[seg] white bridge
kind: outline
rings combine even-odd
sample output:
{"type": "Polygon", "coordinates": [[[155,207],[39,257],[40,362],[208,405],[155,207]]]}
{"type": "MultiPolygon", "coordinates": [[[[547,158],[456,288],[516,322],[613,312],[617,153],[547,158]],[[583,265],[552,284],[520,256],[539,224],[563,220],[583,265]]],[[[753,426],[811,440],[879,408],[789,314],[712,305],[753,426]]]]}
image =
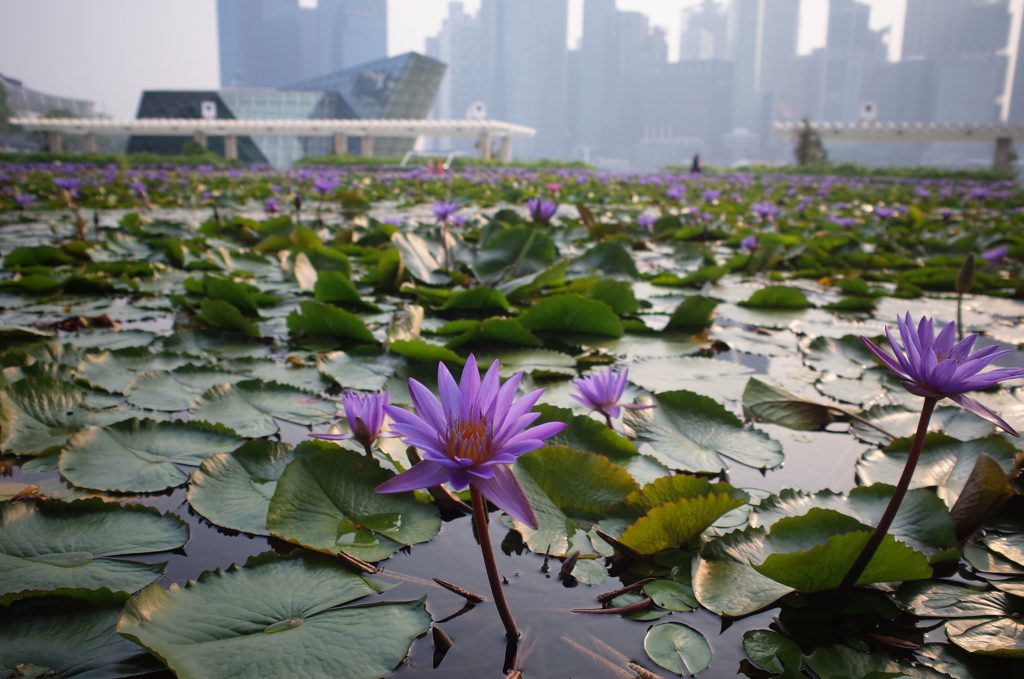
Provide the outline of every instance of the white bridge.
{"type": "MultiPolygon", "coordinates": [[[[821,140],[877,142],[978,142],[994,143],[993,168],[999,170],[1010,170],[1013,158],[1013,145],[1015,141],[1024,141],[1024,125],[1012,124],[966,124],[873,122],[851,123],[831,123],[809,122],[809,128],[817,133],[821,140]]],[[[781,136],[788,136],[796,140],[805,127],[803,122],[775,122],[774,133],[781,136]]]]}
{"type": "Polygon", "coordinates": [[[491,139],[500,138],[498,157],[505,162],[511,161],[511,138],[516,137],[532,137],[537,132],[533,128],[508,122],[487,120],[367,119],[238,119],[144,118],[128,120],[89,118],[12,118],[8,121],[27,130],[46,132],[50,151],[63,151],[63,134],[85,135],[85,149],[94,153],[97,149],[96,135],[180,136],[192,138],[205,148],[209,137],[224,137],[225,158],[238,159],[237,137],[263,136],[333,137],[333,153],[345,154],[349,136],[360,138],[361,155],[373,156],[373,138],[378,137],[478,137],[481,158],[488,159],[492,157],[491,139]]]}

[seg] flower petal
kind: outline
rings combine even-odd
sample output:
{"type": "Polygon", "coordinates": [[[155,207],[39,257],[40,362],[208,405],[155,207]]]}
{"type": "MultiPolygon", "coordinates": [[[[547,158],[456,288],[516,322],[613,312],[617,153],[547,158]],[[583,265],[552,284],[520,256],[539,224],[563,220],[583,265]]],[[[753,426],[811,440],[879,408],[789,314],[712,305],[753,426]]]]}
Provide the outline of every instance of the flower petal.
{"type": "Polygon", "coordinates": [[[404,472],[379,485],[375,490],[379,493],[397,493],[435,486],[448,481],[452,474],[452,470],[430,460],[423,460],[404,472]]]}
{"type": "Polygon", "coordinates": [[[493,469],[494,473],[490,479],[474,479],[473,484],[488,500],[517,520],[534,530],[538,529],[538,523],[528,500],[513,473],[511,466],[500,466],[493,469]]]}
{"type": "Polygon", "coordinates": [[[954,401],[966,409],[977,415],[994,423],[1008,433],[1014,436],[1019,436],[1018,432],[992,411],[976,400],[964,394],[960,394],[949,397],[954,401]]]}

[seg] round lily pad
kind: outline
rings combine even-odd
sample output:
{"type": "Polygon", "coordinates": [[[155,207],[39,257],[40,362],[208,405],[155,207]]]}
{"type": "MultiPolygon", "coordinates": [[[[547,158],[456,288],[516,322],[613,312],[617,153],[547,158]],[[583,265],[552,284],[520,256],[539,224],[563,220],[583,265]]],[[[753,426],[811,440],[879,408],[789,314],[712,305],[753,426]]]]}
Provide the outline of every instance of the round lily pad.
{"type": "Polygon", "coordinates": [[[699,631],[680,623],[670,622],[656,625],[650,628],[644,640],[644,648],[650,658],[660,666],[678,674],[692,676],[707,668],[712,658],[712,651],[705,637],[699,631]]]}

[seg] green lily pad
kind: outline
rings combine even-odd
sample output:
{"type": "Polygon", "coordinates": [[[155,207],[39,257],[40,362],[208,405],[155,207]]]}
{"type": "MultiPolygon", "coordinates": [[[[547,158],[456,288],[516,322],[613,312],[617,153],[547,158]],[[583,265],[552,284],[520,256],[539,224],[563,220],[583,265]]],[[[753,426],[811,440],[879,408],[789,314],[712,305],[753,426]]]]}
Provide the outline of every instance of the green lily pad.
{"type": "Polygon", "coordinates": [[[287,328],[293,334],[302,333],[372,344],[377,341],[364,322],[356,315],[332,305],[313,301],[304,301],[299,303],[300,311],[292,311],[287,318],[287,328]]]}
{"type": "Polygon", "coordinates": [[[347,571],[335,561],[300,551],[295,557],[282,559],[270,552],[250,559],[243,567],[204,573],[197,581],[184,588],[175,585],[167,591],[155,583],[127,603],[117,628],[119,633],[136,642],[161,659],[182,679],[196,679],[215,676],[224,679],[247,679],[257,676],[299,676],[309,679],[375,679],[390,674],[404,658],[413,640],[428,630],[431,622],[422,601],[338,608],[343,604],[377,593],[382,586],[347,571]]]}
{"type": "Polygon", "coordinates": [[[244,359],[232,362],[226,365],[233,371],[250,378],[287,385],[307,392],[318,393],[325,390],[331,385],[331,381],[320,373],[314,365],[308,365],[291,357],[283,362],[267,359],[244,359]]]}
{"type": "Polygon", "coordinates": [[[444,362],[459,365],[465,364],[465,360],[449,348],[427,342],[421,339],[399,339],[391,341],[388,346],[389,351],[412,359],[416,361],[430,363],[444,362]]]}
{"type": "Polygon", "coordinates": [[[65,445],[71,435],[87,424],[88,420],[83,405],[84,393],[72,384],[50,377],[36,377],[21,380],[0,390],[0,451],[23,455],[32,455],[65,445]]]}
{"type": "Polygon", "coordinates": [[[973,653],[1013,658],[1024,658],[1024,598],[1003,592],[944,582],[910,583],[901,587],[898,593],[899,600],[918,616],[948,618],[945,627],[947,635],[954,644],[973,653]]]}
{"type": "MultiPolygon", "coordinates": [[[[1016,448],[1001,438],[996,436],[970,441],[959,441],[944,434],[930,433],[927,437],[911,482],[910,488],[936,487],[936,492],[951,508],[957,500],[980,455],[987,454],[1008,476],[1014,467],[1016,448]]],[[[912,442],[912,438],[902,438],[895,441],[882,450],[874,450],[864,455],[857,463],[857,474],[864,484],[879,482],[892,484],[899,480],[912,442]]]]}
{"type": "Polygon", "coordinates": [[[112,393],[121,394],[140,372],[168,372],[180,367],[188,362],[187,357],[171,354],[155,354],[145,348],[131,348],[85,355],[84,360],[74,369],[77,376],[91,385],[112,393]]]}
{"type": "Polygon", "coordinates": [[[599,271],[606,276],[626,276],[637,279],[640,275],[632,256],[622,245],[606,242],[596,244],[585,252],[582,256],[573,263],[572,268],[588,272],[599,271]]]}
{"type": "Polygon", "coordinates": [[[404,359],[396,356],[380,355],[359,355],[338,351],[319,356],[316,367],[324,375],[332,379],[344,388],[371,391],[381,390],[402,363],[404,359]]]}
{"type": "Polygon", "coordinates": [[[545,298],[522,313],[519,318],[520,323],[529,330],[556,332],[564,332],[618,337],[623,334],[622,324],[615,312],[605,303],[573,294],[562,294],[545,298]]]}
{"type": "Polygon", "coordinates": [[[703,607],[719,615],[733,617],[740,617],[767,607],[795,590],[790,587],[765,576],[758,572],[750,565],[751,561],[766,558],[764,546],[767,532],[763,527],[750,527],[729,533],[708,543],[702,550],[693,574],[693,588],[697,599],[703,607]]]}
{"type": "Polygon", "coordinates": [[[712,399],[684,390],[657,393],[652,401],[656,408],[626,411],[622,422],[640,444],[640,453],[648,453],[671,469],[694,472],[718,473],[728,468],[723,456],[747,465],[764,469],[779,466],[784,458],[781,444],[762,432],[743,427],[740,420],[712,399]]]}
{"type": "Polygon", "coordinates": [[[224,330],[235,331],[254,337],[259,336],[259,329],[251,320],[247,318],[240,309],[229,302],[219,299],[205,298],[200,302],[200,313],[196,315],[196,319],[210,326],[224,330]]]}
{"type": "Polygon", "coordinates": [[[18,677],[22,674],[5,674],[19,665],[27,664],[53,671],[55,675],[42,674],[41,677],[55,676],[64,679],[103,679],[109,677],[127,677],[159,671],[163,666],[138,645],[117,634],[116,625],[124,604],[124,597],[98,592],[73,598],[57,597],[40,597],[19,601],[10,606],[0,624],[0,672],[5,676],[18,677]]]}
{"type": "Polygon", "coordinates": [[[859,378],[867,367],[874,365],[873,355],[859,337],[851,335],[846,335],[837,339],[819,336],[801,347],[805,355],[804,361],[810,367],[818,371],[831,373],[839,377],[854,379],[859,378]]]}
{"type": "Polygon", "coordinates": [[[402,263],[409,274],[418,280],[431,285],[441,285],[448,281],[449,277],[442,271],[445,267],[438,257],[441,252],[442,248],[440,243],[430,243],[417,234],[409,232],[395,232],[391,238],[391,243],[400,253],[402,263]]]}
{"type": "Polygon", "coordinates": [[[72,595],[88,590],[108,590],[114,592],[133,593],[161,576],[164,564],[146,564],[109,557],[165,551],[181,547],[188,540],[188,527],[174,515],[162,515],[154,509],[137,505],[122,506],[97,499],[86,499],[67,503],[48,501],[38,504],[21,502],[0,504],[0,603],[44,592],[72,595]]]}
{"type": "Polygon", "coordinates": [[[218,452],[229,452],[241,445],[241,440],[226,430],[199,423],[181,422],[160,422],[133,419],[102,427],[91,427],[76,434],[60,457],[61,474],[76,486],[101,490],[127,492],[154,492],[181,485],[187,481],[188,475],[176,465],[198,466],[205,459],[218,452]]]}
{"type": "Polygon", "coordinates": [[[127,385],[125,392],[127,401],[136,407],[162,411],[177,411],[186,410],[204,393],[215,385],[233,383],[246,379],[245,375],[191,365],[186,365],[170,371],[158,370],[144,373],[127,385]]]}
{"type": "Polygon", "coordinates": [[[698,631],[682,623],[671,622],[655,625],[649,629],[644,640],[644,648],[650,658],[661,667],[681,675],[693,676],[707,668],[712,658],[711,648],[705,637],[698,631]]]}
{"type": "Polygon", "coordinates": [[[685,385],[698,394],[707,389],[714,390],[723,382],[736,382],[735,377],[752,372],[752,369],[740,364],[710,358],[687,356],[677,356],[634,361],[629,364],[629,381],[651,392],[664,392],[671,391],[685,385]]]}
{"type": "Polygon", "coordinates": [[[374,461],[357,452],[336,447],[314,452],[295,461],[287,467],[280,478],[267,515],[267,527],[271,534],[287,541],[330,554],[342,551],[366,561],[378,561],[388,557],[403,547],[433,539],[440,527],[440,520],[434,507],[417,499],[412,493],[378,494],[374,489],[393,476],[374,461]]]}
{"type": "Polygon", "coordinates": [[[460,333],[447,342],[445,346],[452,350],[465,344],[506,344],[518,346],[538,347],[544,344],[538,337],[526,329],[516,319],[502,318],[491,318],[478,322],[467,319],[460,319],[442,327],[439,332],[446,335],[446,329],[460,333]]]}
{"type": "MultiPolygon", "coordinates": [[[[762,562],[752,564],[753,568],[763,575],[801,592],[814,592],[835,589],[840,585],[871,536],[870,527],[834,510],[813,508],[803,516],[782,518],[774,524],[763,547],[771,552],[762,562]]],[[[925,579],[931,577],[932,571],[925,556],[887,534],[855,584],[925,579]]]]}
{"type": "Polygon", "coordinates": [[[577,549],[582,555],[609,555],[609,546],[592,532],[601,525],[602,520],[607,519],[629,494],[638,488],[636,483],[626,470],[603,457],[562,446],[548,446],[521,456],[513,469],[534,511],[539,527],[535,530],[513,519],[514,524],[529,548],[536,553],[564,556],[577,549]]]}
{"type": "Polygon", "coordinates": [[[509,312],[510,308],[507,298],[498,290],[486,286],[482,286],[462,291],[454,294],[445,301],[441,308],[445,310],[457,309],[461,310],[482,312],[497,311],[509,312]]]}
{"type": "Polygon", "coordinates": [[[314,451],[323,449],[336,450],[335,444],[316,440],[306,441],[293,448],[283,443],[261,440],[247,442],[231,453],[218,453],[205,460],[193,474],[187,497],[193,509],[216,525],[257,535],[269,535],[266,525],[266,515],[281,475],[288,464],[314,451]]]}
{"type": "Polygon", "coordinates": [[[758,309],[803,309],[813,306],[801,290],[787,286],[771,285],[756,291],[745,301],[738,303],[742,306],[758,309]]]}
{"type": "Polygon", "coordinates": [[[667,330],[677,329],[690,330],[707,328],[712,324],[715,310],[719,302],[718,300],[700,295],[691,295],[680,302],[673,312],[666,327],[667,330]]]}
{"type": "Polygon", "coordinates": [[[479,278],[487,284],[491,284],[501,280],[513,280],[523,278],[543,271],[555,263],[558,256],[557,249],[551,239],[541,230],[533,227],[508,227],[501,230],[495,235],[484,242],[476,258],[474,268],[479,278]]]}
{"type": "Polygon", "coordinates": [[[803,660],[798,646],[790,639],[772,630],[764,629],[754,629],[743,633],[743,648],[749,659],[759,668],[767,671],[775,675],[780,675],[788,679],[796,679],[803,676],[800,671],[803,660]]]}
{"type": "Polygon", "coordinates": [[[224,384],[213,387],[189,409],[192,420],[221,424],[243,436],[253,438],[272,435],[279,430],[275,418],[302,425],[322,424],[331,420],[337,411],[334,405],[304,391],[288,386],[254,380],[248,380],[232,384],[224,384]]]}
{"type": "Polygon", "coordinates": [[[838,418],[836,408],[804,399],[793,393],[774,385],[753,377],[748,380],[743,393],[743,407],[745,416],[755,421],[776,424],[792,429],[816,431],[821,430],[838,418]]]}

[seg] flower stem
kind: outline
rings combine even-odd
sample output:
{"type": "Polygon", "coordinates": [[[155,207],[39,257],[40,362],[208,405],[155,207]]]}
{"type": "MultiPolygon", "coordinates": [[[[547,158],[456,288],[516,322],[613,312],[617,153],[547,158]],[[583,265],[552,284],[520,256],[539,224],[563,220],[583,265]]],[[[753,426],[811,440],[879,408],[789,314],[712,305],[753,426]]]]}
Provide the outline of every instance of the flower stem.
{"type": "Polygon", "coordinates": [[[888,531],[907,491],[924,445],[929,423],[938,399],[925,397],[916,433],[901,476],[886,508],[882,516],[862,551],[844,578],[839,588],[845,590],[853,586],[861,576],[877,550],[888,531]]]}
{"type": "Polygon", "coordinates": [[[500,617],[506,631],[506,635],[509,641],[516,641],[520,635],[503,591],[489,536],[487,517],[487,511],[484,498],[478,490],[470,485],[473,510],[473,517],[489,583],[492,595],[500,617]]]}
{"type": "Polygon", "coordinates": [[[957,329],[958,341],[963,341],[963,328],[962,311],[963,293],[958,291],[956,308],[957,314],[957,329]]]}

